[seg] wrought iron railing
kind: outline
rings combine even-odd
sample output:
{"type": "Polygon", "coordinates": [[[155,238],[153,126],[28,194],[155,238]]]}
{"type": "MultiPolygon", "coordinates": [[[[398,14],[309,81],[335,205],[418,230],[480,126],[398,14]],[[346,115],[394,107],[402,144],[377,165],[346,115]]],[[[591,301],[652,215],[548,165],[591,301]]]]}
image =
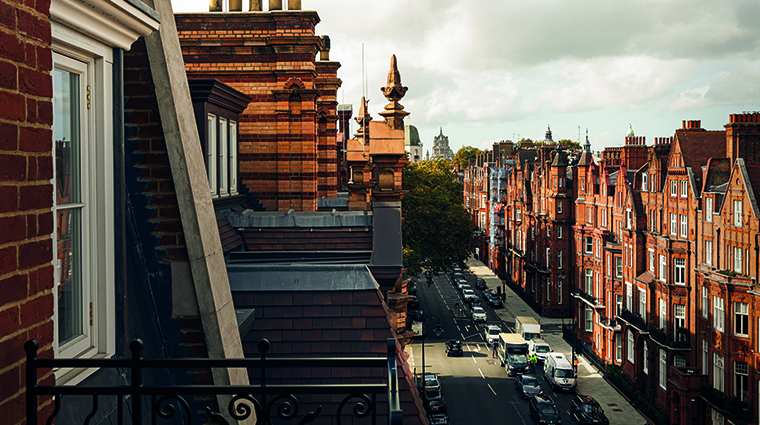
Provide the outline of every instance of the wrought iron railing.
{"type": "MultiPolygon", "coordinates": [[[[61,398],[68,395],[93,397],[92,409],[86,422],[97,414],[99,397],[112,396],[117,398],[118,411],[116,424],[123,425],[123,407],[127,398],[132,400],[131,424],[138,425],[143,423],[142,401],[150,396],[147,414],[154,425],[158,419],[187,418],[187,424],[192,423],[191,404],[194,396],[227,396],[226,415],[235,421],[251,420],[255,416],[256,425],[272,424],[272,419],[300,419],[299,425],[304,425],[324,416],[321,404],[313,411],[302,414],[298,395],[346,395],[338,405],[334,423],[341,424],[344,415],[367,419],[372,425],[377,424],[378,408],[378,395],[386,394],[388,424],[401,425],[404,419],[400,401],[396,360],[396,339],[388,338],[386,358],[266,358],[270,348],[269,340],[259,341],[260,359],[141,359],[142,343],[139,339],[130,343],[131,359],[37,359],[38,342],[32,339],[23,346],[26,352],[26,404],[28,424],[38,424],[38,398],[46,396],[54,396],[54,410],[45,422],[51,425],[61,409],[61,398]],[[320,368],[387,368],[387,382],[373,384],[273,385],[267,382],[267,370],[279,368],[320,368]],[[260,383],[244,386],[234,385],[144,385],[143,372],[150,368],[177,369],[244,368],[249,371],[260,369],[260,383]],[[127,385],[101,386],[71,386],[41,385],[37,383],[38,370],[51,368],[121,368],[130,370],[127,385]],[[350,405],[350,412],[344,413],[344,409],[350,405]]],[[[230,425],[223,415],[207,406],[205,423],[230,425]]]]}
{"type": "Polygon", "coordinates": [[[747,420],[752,418],[751,411],[749,404],[737,397],[728,396],[720,390],[716,389],[705,379],[701,382],[701,397],[715,409],[734,420],[732,423],[744,424],[748,424],[747,420]]]}
{"type": "Polygon", "coordinates": [[[594,306],[599,306],[599,303],[597,298],[589,294],[583,290],[579,288],[572,288],[572,292],[579,297],[582,298],[590,303],[594,306]]]}

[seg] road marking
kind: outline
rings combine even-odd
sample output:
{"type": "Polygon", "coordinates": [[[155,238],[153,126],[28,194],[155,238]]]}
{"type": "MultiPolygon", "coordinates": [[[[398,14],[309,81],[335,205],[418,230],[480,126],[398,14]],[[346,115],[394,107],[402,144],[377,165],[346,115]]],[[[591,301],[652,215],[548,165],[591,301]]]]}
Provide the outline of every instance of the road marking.
{"type": "Polygon", "coordinates": [[[492,394],[497,395],[496,391],[492,388],[490,384],[487,384],[489,388],[494,393],[492,394]]]}
{"type": "Polygon", "coordinates": [[[479,367],[478,369],[480,373],[482,378],[485,379],[485,377],[481,369],[479,367]]]}

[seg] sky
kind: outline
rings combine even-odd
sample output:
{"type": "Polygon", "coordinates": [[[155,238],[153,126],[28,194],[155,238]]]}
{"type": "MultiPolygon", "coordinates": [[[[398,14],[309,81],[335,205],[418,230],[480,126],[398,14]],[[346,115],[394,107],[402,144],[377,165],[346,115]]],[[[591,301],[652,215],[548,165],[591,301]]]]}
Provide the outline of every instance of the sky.
{"type": "MultiPolygon", "coordinates": [[[[729,121],[729,114],[760,110],[760,3],[756,0],[484,0],[302,0],[303,10],[316,10],[321,20],[315,32],[331,37],[330,59],[342,63],[338,73],[344,84],[338,93],[338,103],[351,103],[357,114],[363,92],[362,49],[363,45],[369,108],[376,120],[387,101],[378,90],[386,83],[391,57],[395,53],[403,84],[410,89],[402,101],[423,142],[423,151],[432,150],[433,139],[442,130],[454,152],[466,145],[488,150],[495,141],[526,139],[542,140],[549,125],[555,140],[589,138],[593,150],[622,145],[630,124],[637,136],[646,136],[649,145],[658,137],[672,136],[684,120],[701,120],[703,129],[720,130],[729,121]]],[[[207,12],[208,0],[172,0],[175,12],[207,12]]]]}

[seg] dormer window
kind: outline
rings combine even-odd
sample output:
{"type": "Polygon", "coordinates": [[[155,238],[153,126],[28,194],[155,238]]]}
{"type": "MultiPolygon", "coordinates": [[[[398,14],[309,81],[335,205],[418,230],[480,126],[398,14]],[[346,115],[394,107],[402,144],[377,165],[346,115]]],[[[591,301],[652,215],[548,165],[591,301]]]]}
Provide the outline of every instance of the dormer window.
{"type": "Polygon", "coordinates": [[[641,190],[645,192],[648,190],[648,175],[649,174],[646,173],[642,174],[642,181],[641,190]]]}

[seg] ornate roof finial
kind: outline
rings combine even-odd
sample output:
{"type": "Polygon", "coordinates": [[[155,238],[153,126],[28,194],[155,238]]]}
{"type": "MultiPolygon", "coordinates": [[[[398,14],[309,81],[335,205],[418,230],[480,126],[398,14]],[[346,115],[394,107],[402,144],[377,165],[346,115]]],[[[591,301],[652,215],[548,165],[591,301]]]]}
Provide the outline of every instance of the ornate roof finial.
{"type": "Polygon", "coordinates": [[[591,152],[591,145],[588,136],[588,129],[586,129],[586,142],[584,145],[584,152],[591,152]]]}
{"type": "Polygon", "coordinates": [[[373,119],[368,112],[368,101],[362,96],[362,101],[358,115],[355,119],[359,126],[354,136],[356,139],[360,138],[364,139],[364,143],[367,144],[369,140],[363,136],[369,131],[369,122],[373,119]]]}
{"type": "Polygon", "coordinates": [[[632,128],[632,124],[629,123],[629,129],[627,133],[626,137],[634,137],[635,135],[634,130],[632,128]]]}
{"type": "Polygon", "coordinates": [[[391,59],[391,68],[388,74],[387,85],[381,88],[383,94],[390,103],[384,107],[384,111],[379,114],[386,119],[386,122],[393,128],[399,128],[403,126],[403,120],[409,113],[403,110],[404,106],[397,102],[404,97],[409,87],[402,86],[401,81],[400,72],[398,71],[397,60],[394,54],[391,59]]]}
{"type": "Polygon", "coordinates": [[[551,129],[549,124],[547,124],[547,129],[545,133],[545,141],[552,142],[553,142],[551,129]]]}

